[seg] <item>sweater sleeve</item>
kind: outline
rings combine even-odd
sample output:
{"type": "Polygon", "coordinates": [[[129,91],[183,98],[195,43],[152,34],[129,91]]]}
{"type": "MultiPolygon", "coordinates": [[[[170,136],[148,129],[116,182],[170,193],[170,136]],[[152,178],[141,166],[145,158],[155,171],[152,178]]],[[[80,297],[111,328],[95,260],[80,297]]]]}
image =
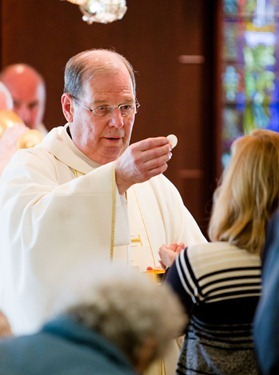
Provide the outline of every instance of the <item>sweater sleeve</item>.
{"type": "Polygon", "coordinates": [[[188,262],[187,253],[187,247],[179,254],[173,264],[168,270],[164,279],[167,284],[169,284],[174,291],[178,296],[187,314],[190,316],[192,311],[193,303],[191,296],[189,286],[187,286],[188,281],[186,276],[187,272],[187,266],[188,262]]]}

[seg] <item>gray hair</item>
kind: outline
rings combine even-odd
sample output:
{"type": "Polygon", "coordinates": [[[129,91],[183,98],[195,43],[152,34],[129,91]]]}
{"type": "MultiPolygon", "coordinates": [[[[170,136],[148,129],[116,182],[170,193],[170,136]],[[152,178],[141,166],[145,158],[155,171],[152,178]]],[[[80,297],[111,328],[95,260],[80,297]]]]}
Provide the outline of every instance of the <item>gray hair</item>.
{"type": "Polygon", "coordinates": [[[87,296],[83,295],[83,302],[67,309],[67,313],[74,319],[89,329],[100,334],[112,343],[129,358],[132,364],[136,365],[140,360],[140,351],[147,339],[151,338],[156,343],[151,361],[159,357],[165,353],[172,339],[177,337],[182,334],[187,322],[186,314],[178,299],[167,284],[158,285],[153,281],[148,276],[135,271],[130,271],[126,268],[113,273],[109,276],[105,275],[101,281],[94,282],[87,296]]]}
{"type": "Polygon", "coordinates": [[[83,84],[84,80],[89,80],[97,73],[101,71],[106,71],[108,68],[103,61],[99,61],[96,57],[100,56],[102,54],[106,53],[118,58],[126,67],[130,75],[132,83],[135,97],[136,95],[136,85],[135,74],[134,70],[132,66],[126,58],[120,54],[114,51],[106,49],[92,49],[81,52],[69,59],[66,65],[64,73],[64,93],[68,93],[76,97],[82,92],[83,84]]]}

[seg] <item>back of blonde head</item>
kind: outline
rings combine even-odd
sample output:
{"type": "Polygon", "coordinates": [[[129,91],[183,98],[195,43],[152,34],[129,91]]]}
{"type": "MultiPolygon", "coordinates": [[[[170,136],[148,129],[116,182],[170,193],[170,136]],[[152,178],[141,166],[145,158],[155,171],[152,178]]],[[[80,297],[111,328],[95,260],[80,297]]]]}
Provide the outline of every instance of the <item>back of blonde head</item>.
{"type": "Polygon", "coordinates": [[[279,134],[275,132],[261,129],[262,130],[256,130],[249,135],[241,137],[234,142],[232,148],[232,157],[230,163],[224,172],[220,186],[216,190],[214,197],[214,203],[213,210],[209,226],[209,236],[212,241],[225,241],[254,253],[260,253],[265,241],[265,232],[266,224],[268,220],[278,207],[279,189],[279,134]]]}

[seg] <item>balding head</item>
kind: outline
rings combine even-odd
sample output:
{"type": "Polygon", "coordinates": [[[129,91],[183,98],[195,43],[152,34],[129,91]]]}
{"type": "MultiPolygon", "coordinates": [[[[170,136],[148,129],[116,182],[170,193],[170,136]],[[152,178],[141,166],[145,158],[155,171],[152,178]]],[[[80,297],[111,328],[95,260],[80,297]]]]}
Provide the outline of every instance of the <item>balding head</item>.
{"type": "Polygon", "coordinates": [[[136,86],[134,70],[132,66],[125,57],[114,51],[103,49],[90,49],[82,52],[72,57],[66,64],[64,80],[64,93],[69,93],[73,96],[78,97],[83,88],[83,84],[85,81],[89,81],[95,76],[99,74],[113,74],[124,65],[129,73],[133,87],[134,95],[136,94],[136,86]]]}
{"type": "Polygon", "coordinates": [[[45,98],[46,100],[45,84],[43,78],[35,69],[28,65],[24,64],[13,64],[4,68],[0,75],[0,80],[3,82],[10,92],[13,98],[14,104],[14,110],[27,126],[34,129],[42,122],[45,109],[45,98]]]}

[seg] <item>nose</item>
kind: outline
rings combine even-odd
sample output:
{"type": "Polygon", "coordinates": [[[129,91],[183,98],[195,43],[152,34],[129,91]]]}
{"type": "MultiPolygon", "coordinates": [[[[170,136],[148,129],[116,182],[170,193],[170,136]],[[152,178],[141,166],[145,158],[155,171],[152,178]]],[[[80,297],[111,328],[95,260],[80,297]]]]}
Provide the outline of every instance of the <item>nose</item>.
{"type": "Polygon", "coordinates": [[[124,120],[122,115],[120,109],[116,107],[110,114],[109,121],[109,126],[113,127],[120,128],[124,126],[124,120]]]}

